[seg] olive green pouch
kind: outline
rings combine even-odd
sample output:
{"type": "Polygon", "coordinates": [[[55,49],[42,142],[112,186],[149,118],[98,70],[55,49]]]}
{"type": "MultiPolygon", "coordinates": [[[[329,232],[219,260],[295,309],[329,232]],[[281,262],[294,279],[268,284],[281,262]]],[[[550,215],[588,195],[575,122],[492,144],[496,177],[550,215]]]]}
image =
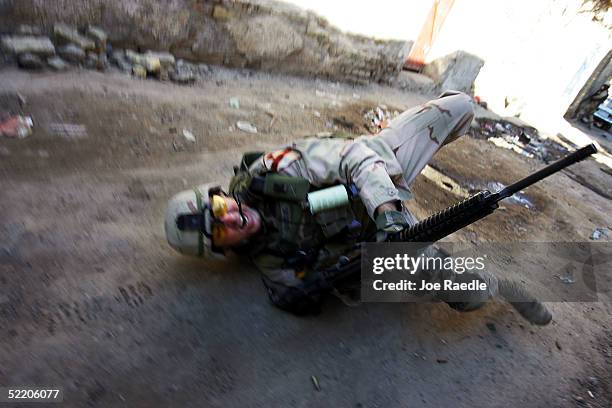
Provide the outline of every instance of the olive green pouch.
{"type": "Polygon", "coordinates": [[[308,180],[302,177],[295,177],[282,175],[274,173],[268,173],[265,178],[263,193],[266,196],[283,200],[305,202],[310,188],[310,184],[308,180]]]}

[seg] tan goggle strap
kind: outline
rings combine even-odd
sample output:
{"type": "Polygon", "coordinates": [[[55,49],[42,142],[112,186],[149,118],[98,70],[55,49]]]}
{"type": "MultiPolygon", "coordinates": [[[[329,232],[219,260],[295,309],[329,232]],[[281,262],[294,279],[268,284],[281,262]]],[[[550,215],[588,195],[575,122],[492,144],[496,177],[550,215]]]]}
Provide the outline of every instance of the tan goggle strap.
{"type": "MultiPolygon", "coordinates": [[[[204,253],[204,239],[203,235],[204,231],[204,225],[202,229],[201,227],[198,232],[198,257],[202,257],[204,253]]],[[[196,207],[198,211],[203,213],[205,210],[202,205],[203,203],[202,195],[198,188],[194,188],[193,190],[195,194],[196,198],[196,207]]]]}

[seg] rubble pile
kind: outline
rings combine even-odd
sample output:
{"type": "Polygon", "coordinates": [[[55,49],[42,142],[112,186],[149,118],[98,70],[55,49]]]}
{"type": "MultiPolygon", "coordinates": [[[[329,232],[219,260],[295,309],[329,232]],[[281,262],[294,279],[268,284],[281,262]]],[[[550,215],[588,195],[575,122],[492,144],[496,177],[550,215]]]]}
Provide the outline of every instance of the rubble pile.
{"type": "Polygon", "coordinates": [[[468,132],[469,136],[479,139],[487,140],[498,146],[512,150],[527,157],[531,158],[535,157],[547,163],[554,161],[564,156],[568,153],[567,149],[551,140],[544,138],[540,136],[538,130],[521,122],[520,120],[514,118],[494,119],[486,117],[475,118],[468,132]]]}
{"type": "Polygon", "coordinates": [[[54,24],[52,38],[41,35],[41,31],[35,27],[21,26],[15,35],[6,35],[1,38],[1,49],[11,61],[15,61],[21,69],[36,70],[50,69],[56,71],[62,71],[75,67],[104,71],[113,67],[139,78],[155,78],[163,81],[170,80],[180,84],[189,84],[194,82],[200,77],[210,73],[210,68],[205,64],[192,64],[180,59],[176,61],[175,56],[167,52],[148,51],[144,53],[139,53],[132,50],[115,49],[108,41],[108,36],[101,28],[90,26],[80,31],[65,24],[54,24]]]}
{"type": "Polygon", "coordinates": [[[379,133],[382,129],[386,128],[391,120],[392,120],[400,114],[398,110],[392,111],[389,110],[386,105],[380,105],[376,107],[365,112],[363,116],[366,122],[366,127],[370,133],[375,134],[379,133]]]}

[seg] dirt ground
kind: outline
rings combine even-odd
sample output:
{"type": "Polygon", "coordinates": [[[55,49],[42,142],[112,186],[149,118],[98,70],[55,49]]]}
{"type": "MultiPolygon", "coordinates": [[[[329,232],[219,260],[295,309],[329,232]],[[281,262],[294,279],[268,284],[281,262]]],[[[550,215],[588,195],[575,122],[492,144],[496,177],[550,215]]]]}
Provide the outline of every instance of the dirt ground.
{"type": "MultiPolygon", "coordinates": [[[[74,72],[33,74],[6,68],[0,72],[0,111],[20,111],[34,117],[34,134],[24,140],[0,139],[0,328],[0,386],[62,386],[65,406],[312,407],[478,406],[495,407],[585,406],[608,407],[612,405],[611,389],[612,337],[610,292],[600,293],[598,303],[548,303],[555,320],[546,327],[530,326],[507,304],[498,300],[475,312],[461,315],[442,304],[364,304],[353,309],[331,299],[320,316],[298,319],[271,306],[255,269],[234,259],[224,263],[196,261],[178,255],[166,245],[162,218],[167,199],[176,192],[202,182],[228,180],[243,151],[269,147],[360,119],[362,109],[382,103],[400,109],[414,106],[427,98],[380,86],[355,87],[327,82],[219,69],[192,87],[138,80],[116,73],[74,72]],[[84,124],[87,134],[75,135],[52,131],[54,123],[84,124]],[[256,135],[235,130],[236,120],[249,120],[260,130],[256,135]],[[182,129],[194,132],[196,144],[184,141],[182,129]],[[230,97],[239,97],[240,109],[229,107],[230,97]],[[316,376],[321,390],[315,389],[311,377],[316,376]]],[[[587,241],[595,227],[611,227],[612,201],[563,173],[527,190],[534,209],[511,204],[451,238],[460,241],[587,241]]],[[[481,187],[492,181],[509,184],[543,165],[481,140],[463,138],[436,155],[433,166],[462,185],[481,187]]],[[[457,195],[422,175],[415,182],[412,208],[421,218],[458,200],[457,195]]],[[[573,172],[592,176],[600,191],[611,191],[610,177],[593,160],[574,165],[573,172]]]]}

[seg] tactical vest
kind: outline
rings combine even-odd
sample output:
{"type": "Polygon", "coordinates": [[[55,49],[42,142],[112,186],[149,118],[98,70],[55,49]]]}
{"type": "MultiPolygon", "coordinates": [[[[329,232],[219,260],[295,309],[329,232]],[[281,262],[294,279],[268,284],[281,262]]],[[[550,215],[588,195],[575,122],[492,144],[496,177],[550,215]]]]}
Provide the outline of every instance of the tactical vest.
{"type": "Polygon", "coordinates": [[[348,205],[321,212],[313,215],[305,205],[308,193],[317,189],[306,178],[288,176],[269,171],[263,174],[250,174],[249,168],[253,162],[262,156],[263,152],[250,152],[244,154],[240,166],[235,168],[235,174],[230,182],[229,193],[237,196],[246,204],[258,210],[262,216],[263,226],[263,235],[260,242],[254,244],[255,251],[266,252],[287,258],[293,256],[297,253],[310,252],[316,253],[325,247],[340,252],[346,248],[351,247],[361,239],[370,220],[364,207],[360,200],[354,200],[348,205]]]}

